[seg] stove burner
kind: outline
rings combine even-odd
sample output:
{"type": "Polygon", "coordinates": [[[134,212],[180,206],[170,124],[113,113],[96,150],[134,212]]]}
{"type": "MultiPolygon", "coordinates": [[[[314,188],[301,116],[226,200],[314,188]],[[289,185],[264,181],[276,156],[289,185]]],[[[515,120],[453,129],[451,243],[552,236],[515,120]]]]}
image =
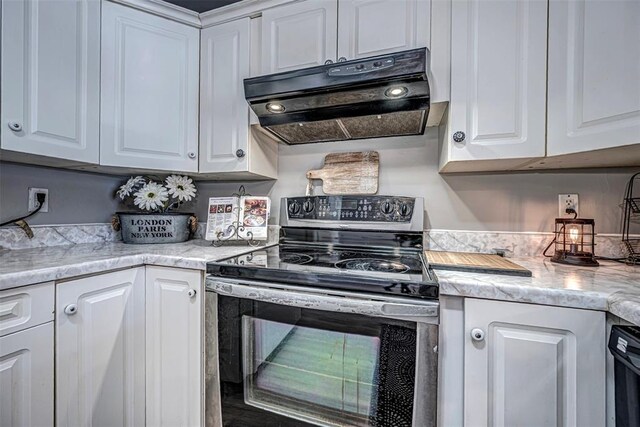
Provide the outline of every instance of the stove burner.
{"type": "Polygon", "coordinates": [[[311,256],[303,254],[298,254],[292,253],[290,254],[285,254],[281,255],[280,260],[281,261],[285,263],[292,264],[305,264],[310,262],[314,259],[311,256]]]}
{"type": "Polygon", "coordinates": [[[335,267],[343,269],[352,270],[370,271],[394,273],[403,273],[411,269],[410,267],[402,263],[372,258],[356,258],[354,259],[347,259],[335,263],[335,267]]]}

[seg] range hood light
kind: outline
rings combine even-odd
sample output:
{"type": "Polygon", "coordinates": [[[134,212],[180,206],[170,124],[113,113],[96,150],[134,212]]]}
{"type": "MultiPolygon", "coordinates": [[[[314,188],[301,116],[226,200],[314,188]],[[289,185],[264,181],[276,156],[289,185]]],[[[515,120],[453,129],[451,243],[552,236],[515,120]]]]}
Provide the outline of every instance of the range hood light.
{"type": "Polygon", "coordinates": [[[390,98],[400,98],[405,96],[408,92],[407,88],[403,86],[397,86],[389,88],[385,92],[385,96],[389,97],[390,98]]]}
{"type": "Polygon", "coordinates": [[[274,113],[281,113],[285,111],[285,107],[281,104],[277,103],[267,103],[266,106],[266,108],[269,112],[274,113]]]}

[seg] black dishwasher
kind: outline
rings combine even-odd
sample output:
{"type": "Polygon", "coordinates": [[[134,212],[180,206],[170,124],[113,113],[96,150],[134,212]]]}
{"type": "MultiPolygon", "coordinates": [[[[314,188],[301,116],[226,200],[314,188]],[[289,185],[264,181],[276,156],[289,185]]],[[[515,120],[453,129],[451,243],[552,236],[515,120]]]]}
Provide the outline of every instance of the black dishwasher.
{"type": "Polygon", "coordinates": [[[614,370],[615,382],[616,427],[640,427],[640,327],[620,326],[613,326],[608,345],[615,360],[614,370]]]}

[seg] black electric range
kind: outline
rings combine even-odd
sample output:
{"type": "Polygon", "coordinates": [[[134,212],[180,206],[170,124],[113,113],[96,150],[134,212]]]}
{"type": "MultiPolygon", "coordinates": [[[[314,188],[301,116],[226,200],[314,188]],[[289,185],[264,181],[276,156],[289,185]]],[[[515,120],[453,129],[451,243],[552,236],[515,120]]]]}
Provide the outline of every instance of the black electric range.
{"type": "Polygon", "coordinates": [[[212,276],[231,279],[288,284],[329,290],[333,289],[354,292],[434,299],[438,298],[438,286],[436,277],[423,255],[423,216],[422,199],[385,196],[316,196],[283,199],[281,210],[281,227],[279,245],[261,248],[249,253],[208,264],[207,271],[212,276]]]}

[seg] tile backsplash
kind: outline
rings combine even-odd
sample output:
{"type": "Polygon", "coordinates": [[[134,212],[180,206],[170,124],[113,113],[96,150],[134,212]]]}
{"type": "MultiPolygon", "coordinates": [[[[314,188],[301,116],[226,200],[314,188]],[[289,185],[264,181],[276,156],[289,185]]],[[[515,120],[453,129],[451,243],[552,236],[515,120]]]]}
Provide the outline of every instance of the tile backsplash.
{"type": "MultiPolygon", "coordinates": [[[[503,250],[506,257],[519,257],[540,256],[553,237],[552,233],[538,233],[475,231],[447,230],[434,230],[425,230],[425,248],[433,250],[492,253],[503,250]]],[[[41,247],[75,244],[109,242],[117,242],[121,240],[120,233],[113,230],[110,224],[78,224],[76,225],[48,225],[32,226],[34,238],[28,239],[22,229],[15,227],[8,227],[0,228],[0,249],[12,250],[41,247]]],[[[625,252],[620,235],[604,235],[596,235],[596,255],[610,257],[620,257],[625,256],[625,252]]],[[[270,226],[269,243],[275,243],[277,239],[279,226],[270,226]]],[[[204,235],[205,224],[201,222],[195,238],[201,239],[204,235]]]]}
{"type": "MultiPolygon", "coordinates": [[[[427,230],[425,234],[425,248],[432,250],[440,250],[466,252],[496,253],[503,250],[506,257],[522,257],[541,256],[545,249],[553,239],[553,233],[531,232],[508,232],[441,230],[427,230]]],[[[602,234],[595,237],[596,247],[595,251],[597,256],[616,258],[626,256],[620,235],[602,234]]],[[[553,254],[553,248],[550,248],[548,253],[553,254]]]]}

